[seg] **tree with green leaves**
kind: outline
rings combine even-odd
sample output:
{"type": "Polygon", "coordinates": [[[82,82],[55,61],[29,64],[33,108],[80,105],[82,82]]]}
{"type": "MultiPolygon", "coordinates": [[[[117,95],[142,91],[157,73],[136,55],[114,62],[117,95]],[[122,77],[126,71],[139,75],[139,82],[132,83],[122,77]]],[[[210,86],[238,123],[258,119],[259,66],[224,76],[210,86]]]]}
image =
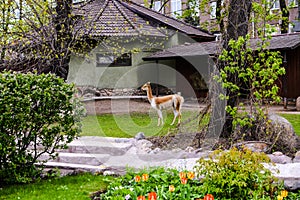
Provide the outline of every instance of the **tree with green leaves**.
{"type": "Polygon", "coordinates": [[[70,56],[72,52],[75,52],[79,49],[85,49],[80,45],[89,45],[80,41],[82,41],[83,32],[88,32],[88,25],[83,25],[82,20],[74,15],[73,10],[73,4],[71,0],[41,1],[43,0],[26,0],[22,1],[14,0],[8,0],[0,3],[1,15],[0,40],[1,51],[0,70],[9,69],[25,72],[35,70],[40,73],[45,72],[51,72],[66,80],[68,76],[70,56]]]}
{"type": "Polygon", "coordinates": [[[268,22],[276,18],[273,14],[269,12],[270,6],[268,1],[255,2],[245,1],[240,1],[232,0],[229,5],[228,12],[228,20],[226,30],[223,36],[222,47],[217,59],[217,66],[220,71],[220,75],[223,86],[227,92],[224,98],[227,102],[225,123],[220,137],[227,138],[235,138],[235,143],[237,139],[259,140],[263,138],[262,133],[262,129],[265,134],[269,131],[268,126],[268,112],[265,108],[269,102],[279,102],[278,91],[279,89],[275,82],[285,73],[282,63],[282,58],[279,52],[272,52],[268,50],[268,42],[271,37],[271,33],[274,31],[273,28],[268,22]],[[248,27],[255,22],[256,32],[251,34],[257,34],[259,39],[255,42],[249,36],[251,32],[248,27]],[[237,127],[248,127],[249,131],[241,132],[237,135],[237,127]],[[241,99],[246,97],[246,104],[241,103],[241,99]],[[244,107],[248,107],[247,111],[244,107]]]}

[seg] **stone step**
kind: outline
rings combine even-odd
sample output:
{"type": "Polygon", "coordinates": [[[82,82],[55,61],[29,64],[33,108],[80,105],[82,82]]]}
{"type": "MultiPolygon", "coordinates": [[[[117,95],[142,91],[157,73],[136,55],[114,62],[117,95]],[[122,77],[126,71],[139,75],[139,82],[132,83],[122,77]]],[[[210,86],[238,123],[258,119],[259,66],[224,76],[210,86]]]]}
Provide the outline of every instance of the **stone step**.
{"type": "Polygon", "coordinates": [[[89,172],[95,173],[99,173],[103,172],[108,169],[108,168],[102,165],[97,166],[82,164],[65,163],[59,162],[48,162],[44,164],[46,168],[57,168],[67,170],[75,170],[89,172]]]}
{"type": "MultiPolygon", "coordinates": [[[[72,153],[60,152],[57,158],[53,160],[49,160],[52,162],[70,163],[77,164],[84,164],[96,166],[100,165],[104,163],[109,159],[110,155],[108,154],[94,154],[76,153],[72,153]]],[[[50,156],[46,155],[42,155],[40,159],[41,160],[48,160],[50,156]]]]}
{"type": "Polygon", "coordinates": [[[68,145],[68,149],[59,150],[59,152],[76,153],[80,153],[99,154],[108,154],[114,156],[122,155],[132,147],[133,145],[132,143],[133,139],[124,138],[120,138],[98,137],[81,137],[78,139],[73,141],[69,144],[68,145]]]}

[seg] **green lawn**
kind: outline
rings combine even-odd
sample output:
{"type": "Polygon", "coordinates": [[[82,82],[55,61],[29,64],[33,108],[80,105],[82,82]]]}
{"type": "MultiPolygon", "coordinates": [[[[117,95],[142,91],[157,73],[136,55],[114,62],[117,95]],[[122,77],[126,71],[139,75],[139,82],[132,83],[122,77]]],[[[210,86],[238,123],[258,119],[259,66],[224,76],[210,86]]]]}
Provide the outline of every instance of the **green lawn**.
{"type": "Polygon", "coordinates": [[[280,114],[280,115],[288,120],[293,126],[295,133],[300,136],[300,114],[280,114]]]}
{"type": "Polygon", "coordinates": [[[92,174],[80,174],[82,175],[70,176],[65,176],[65,177],[46,180],[43,180],[35,183],[23,185],[14,185],[0,189],[0,200],[14,200],[18,199],[25,200],[43,200],[56,199],[71,200],[88,200],[91,193],[107,188],[108,182],[113,179],[109,177],[90,175],[92,174]]]}
{"type": "MultiPolygon", "coordinates": [[[[83,136],[95,136],[118,137],[133,137],[139,132],[144,132],[146,136],[161,135],[166,134],[169,132],[174,132],[176,127],[177,126],[169,126],[173,118],[173,112],[164,112],[164,120],[165,122],[164,126],[157,127],[157,116],[155,111],[148,113],[142,113],[120,114],[116,114],[90,115],[84,118],[83,123],[83,132],[80,134],[83,136]]],[[[198,114],[198,111],[184,111],[182,114],[182,119],[183,125],[180,127],[181,131],[185,131],[194,132],[198,130],[197,126],[198,122],[197,120],[192,120],[192,122],[185,124],[184,122],[188,119],[198,114]]],[[[292,123],[293,126],[296,133],[300,136],[300,115],[294,114],[279,114],[292,123]]]]}
{"type": "MultiPolygon", "coordinates": [[[[151,136],[156,135],[165,134],[175,129],[177,125],[170,126],[173,119],[173,113],[169,112],[164,112],[164,126],[157,127],[157,117],[156,112],[151,112],[149,113],[142,113],[120,114],[116,114],[90,115],[84,118],[83,123],[83,129],[82,136],[96,136],[119,137],[133,137],[139,132],[144,132],[146,136],[151,136]]],[[[198,114],[198,112],[194,111],[186,111],[182,113],[182,122],[198,114]]],[[[188,124],[184,124],[181,128],[188,128],[196,130],[198,129],[196,125],[198,120],[194,120],[188,124]]]]}

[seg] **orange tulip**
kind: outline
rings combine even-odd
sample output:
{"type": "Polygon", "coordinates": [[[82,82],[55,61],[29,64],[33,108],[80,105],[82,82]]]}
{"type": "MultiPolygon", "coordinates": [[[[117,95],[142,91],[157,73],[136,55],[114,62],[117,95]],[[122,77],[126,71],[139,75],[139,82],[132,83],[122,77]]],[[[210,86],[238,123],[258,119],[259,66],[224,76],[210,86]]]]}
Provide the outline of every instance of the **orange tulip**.
{"type": "Polygon", "coordinates": [[[188,179],[186,178],[181,178],[181,183],[183,184],[187,184],[188,179]]]}
{"type": "Polygon", "coordinates": [[[179,175],[180,179],[185,178],[186,178],[186,173],[184,172],[180,172],[179,175]]]}
{"type": "Polygon", "coordinates": [[[138,195],[137,200],[146,200],[145,196],[139,196],[138,195]]]}
{"type": "Polygon", "coordinates": [[[195,175],[193,172],[189,172],[188,171],[187,176],[189,179],[194,179],[195,175]]]}
{"type": "Polygon", "coordinates": [[[170,185],[169,187],[169,191],[172,192],[176,191],[175,190],[175,189],[174,185],[170,185]]]}
{"type": "Polygon", "coordinates": [[[135,178],[135,182],[140,182],[141,178],[139,175],[136,175],[135,178]]]}
{"type": "Polygon", "coordinates": [[[156,200],[157,198],[157,194],[154,192],[150,192],[148,195],[148,200],[156,200]]]}
{"type": "Polygon", "coordinates": [[[283,190],[282,192],[281,190],[281,196],[283,197],[287,197],[288,195],[288,191],[287,190],[283,190]]]}
{"type": "Polygon", "coordinates": [[[208,194],[204,196],[204,200],[214,200],[214,198],[212,194],[208,194]]]}
{"type": "Polygon", "coordinates": [[[149,179],[149,175],[147,174],[143,174],[142,176],[142,180],[145,181],[147,181],[149,179]]]}

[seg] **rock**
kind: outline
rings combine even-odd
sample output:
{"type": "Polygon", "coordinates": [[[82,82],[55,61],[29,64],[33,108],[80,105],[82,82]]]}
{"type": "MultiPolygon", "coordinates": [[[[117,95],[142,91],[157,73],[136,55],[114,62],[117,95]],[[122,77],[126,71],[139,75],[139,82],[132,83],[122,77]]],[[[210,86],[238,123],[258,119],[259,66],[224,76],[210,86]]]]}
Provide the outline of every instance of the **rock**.
{"type": "Polygon", "coordinates": [[[276,151],[277,150],[281,151],[290,156],[291,153],[295,153],[295,152],[298,147],[299,141],[299,137],[295,134],[294,129],[290,122],[284,118],[276,114],[272,114],[268,116],[271,121],[272,130],[270,141],[271,143],[276,142],[274,146],[276,151]]]}
{"type": "Polygon", "coordinates": [[[146,138],[144,133],[143,132],[139,132],[139,134],[138,132],[134,138],[137,140],[141,140],[146,138]]]}
{"type": "Polygon", "coordinates": [[[95,96],[97,96],[97,97],[101,96],[101,92],[97,90],[96,92],[95,90],[95,96]]]}
{"type": "Polygon", "coordinates": [[[297,151],[293,160],[294,163],[300,163],[300,151],[297,151]]]}
{"type": "Polygon", "coordinates": [[[156,148],[149,153],[151,154],[156,154],[160,152],[162,150],[160,148],[156,148]]]}
{"type": "Polygon", "coordinates": [[[271,161],[275,163],[282,164],[292,163],[292,159],[289,157],[285,155],[281,152],[275,152],[273,153],[268,155],[268,156],[271,160],[271,161]]]}
{"type": "Polygon", "coordinates": [[[171,149],[171,152],[175,153],[180,152],[183,150],[179,148],[173,148],[175,149],[171,149]]]}
{"type": "Polygon", "coordinates": [[[104,177],[105,176],[109,176],[117,174],[116,173],[112,171],[107,171],[109,170],[103,172],[104,177]]]}
{"type": "Polygon", "coordinates": [[[296,101],[296,110],[299,111],[300,111],[300,97],[298,97],[296,101]]]}
{"type": "Polygon", "coordinates": [[[129,143],[133,140],[132,139],[128,138],[116,138],[114,141],[114,142],[119,143],[129,143]]]}
{"type": "Polygon", "coordinates": [[[232,146],[239,148],[237,149],[243,149],[245,148],[251,150],[253,152],[266,152],[268,150],[269,144],[265,143],[267,142],[259,141],[246,141],[238,143],[237,143],[232,146]]]}
{"type": "Polygon", "coordinates": [[[154,145],[149,141],[144,139],[140,139],[142,140],[137,140],[137,142],[135,144],[137,149],[139,153],[148,153],[152,151],[151,147],[154,145]]]}
{"type": "Polygon", "coordinates": [[[195,151],[193,147],[189,146],[185,149],[185,152],[191,153],[195,151]]]}
{"type": "Polygon", "coordinates": [[[264,166],[272,172],[274,176],[284,181],[284,187],[289,190],[296,190],[300,189],[300,172],[299,174],[300,168],[300,163],[290,163],[288,164],[275,164],[275,166],[271,164],[265,164],[264,166]]]}

